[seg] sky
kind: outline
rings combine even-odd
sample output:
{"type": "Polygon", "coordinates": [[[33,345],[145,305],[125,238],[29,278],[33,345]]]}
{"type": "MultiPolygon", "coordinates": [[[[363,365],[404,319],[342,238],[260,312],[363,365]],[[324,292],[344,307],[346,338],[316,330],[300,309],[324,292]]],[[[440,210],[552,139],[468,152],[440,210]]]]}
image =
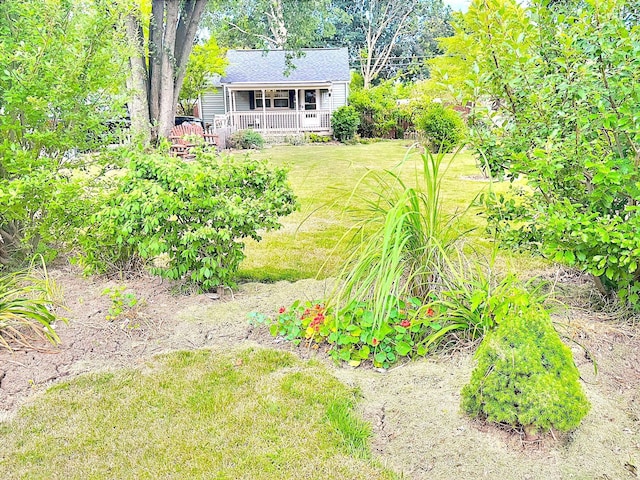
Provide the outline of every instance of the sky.
{"type": "Polygon", "coordinates": [[[466,12],[467,9],[469,4],[470,4],[470,0],[444,0],[444,3],[450,5],[453,11],[460,10],[466,12]]]}

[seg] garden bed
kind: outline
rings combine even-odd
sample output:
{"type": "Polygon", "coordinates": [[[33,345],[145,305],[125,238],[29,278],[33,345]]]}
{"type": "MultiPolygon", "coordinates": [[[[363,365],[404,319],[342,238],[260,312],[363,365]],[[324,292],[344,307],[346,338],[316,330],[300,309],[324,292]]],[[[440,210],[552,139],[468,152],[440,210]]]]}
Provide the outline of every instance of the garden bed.
{"type": "MultiPolygon", "coordinates": [[[[112,280],[80,277],[72,267],[55,269],[50,273],[66,291],[69,324],[56,326],[63,344],[56,351],[0,353],[0,413],[7,422],[25,404],[37,405],[43,391],[49,386],[88,372],[113,371],[125,368],[144,368],[154,355],[165,352],[206,348],[226,352],[236,347],[261,346],[292,351],[301,356],[319,358],[343,382],[360,390],[363,396],[360,408],[373,427],[372,447],[376,458],[395,471],[413,479],[464,478],[635,478],[640,459],[640,341],[635,326],[615,323],[596,313],[576,308],[555,317],[574,353],[592,409],[580,427],[569,436],[527,442],[521,434],[469,420],[459,412],[460,389],[469,380],[473,364],[471,348],[399,365],[384,373],[365,366],[355,369],[334,365],[322,351],[298,347],[271,337],[266,330],[249,326],[246,315],[254,310],[269,314],[298,298],[313,299],[321,297],[328,287],[325,281],[305,280],[294,283],[246,284],[231,296],[228,292],[220,299],[207,295],[175,295],[169,283],[146,277],[117,282],[112,280]],[[142,302],[134,313],[111,322],[106,321],[112,301],[102,291],[123,284],[142,302]],[[599,371],[595,376],[592,359],[596,360],[599,371]]],[[[570,277],[564,286],[569,289],[585,288],[580,277],[570,277]]]]}

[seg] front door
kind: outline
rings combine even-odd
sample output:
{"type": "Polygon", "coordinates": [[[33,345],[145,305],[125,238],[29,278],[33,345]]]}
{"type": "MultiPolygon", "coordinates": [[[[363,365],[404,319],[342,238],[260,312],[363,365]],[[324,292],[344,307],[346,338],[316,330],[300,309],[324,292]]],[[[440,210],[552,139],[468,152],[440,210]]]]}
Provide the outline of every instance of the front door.
{"type": "Polygon", "coordinates": [[[317,129],[320,125],[320,120],[317,111],[317,90],[304,90],[304,112],[301,113],[302,117],[302,125],[303,129],[317,129]]]}

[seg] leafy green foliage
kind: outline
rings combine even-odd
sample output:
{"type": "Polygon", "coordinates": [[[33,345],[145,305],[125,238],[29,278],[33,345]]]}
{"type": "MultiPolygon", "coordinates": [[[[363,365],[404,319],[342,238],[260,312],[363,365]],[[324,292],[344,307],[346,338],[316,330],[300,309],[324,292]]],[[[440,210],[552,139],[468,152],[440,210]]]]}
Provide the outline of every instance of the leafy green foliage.
{"type": "Polygon", "coordinates": [[[111,301],[111,305],[109,308],[108,315],[104,318],[109,321],[113,321],[116,320],[123,315],[131,313],[133,308],[139,304],[139,301],[135,294],[130,292],[125,292],[126,286],[122,285],[111,288],[107,288],[102,291],[102,295],[108,296],[111,301]]]}
{"type": "Polygon", "coordinates": [[[410,122],[410,117],[404,109],[398,106],[397,100],[408,98],[410,92],[409,88],[396,84],[391,81],[385,81],[376,86],[364,89],[353,88],[349,96],[349,103],[357,111],[360,116],[358,131],[361,136],[366,138],[377,137],[401,137],[405,130],[401,125],[403,121],[410,122]]]}
{"type": "Polygon", "coordinates": [[[579,383],[579,373],[574,363],[570,349],[563,344],[553,326],[548,314],[541,305],[531,299],[524,293],[511,304],[509,309],[496,318],[498,325],[495,330],[487,334],[476,353],[477,365],[473,372],[471,382],[462,389],[462,408],[468,414],[485,418],[490,421],[524,428],[528,434],[551,429],[566,431],[576,428],[589,409],[589,403],[579,383]]]}
{"type": "Polygon", "coordinates": [[[37,344],[44,340],[54,344],[58,344],[60,340],[54,328],[54,322],[58,319],[65,321],[65,319],[57,316],[54,312],[54,307],[61,307],[61,297],[54,282],[49,279],[43,264],[41,272],[33,266],[28,270],[19,271],[0,276],[0,347],[8,350],[40,348],[37,344]]]}
{"type": "Polygon", "coordinates": [[[264,139],[260,133],[254,130],[248,129],[250,130],[240,130],[233,133],[227,141],[230,148],[245,149],[259,149],[263,148],[265,142],[264,139]]]}
{"type": "Polygon", "coordinates": [[[307,0],[303,2],[295,0],[240,0],[232,2],[211,2],[211,15],[205,20],[212,28],[220,44],[231,48],[278,49],[296,50],[312,47],[325,47],[327,38],[334,36],[335,31],[334,22],[338,18],[346,19],[345,13],[334,7],[330,0],[307,0]]]}
{"type": "Polygon", "coordinates": [[[417,120],[416,124],[418,129],[425,137],[432,152],[442,152],[447,153],[451,151],[459,145],[464,135],[465,124],[459,114],[451,108],[447,108],[439,104],[432,104],[428,108],[417,120]]]}
{"type": "Polygon", "coordinates": [[[413,298],[406,302],[400,300],[396,302],[398,307],[391,310],[390,315],[377,325],[374,325],[374,315],[370,303],[354,301],[338,312],[321,304],[294,302],[289,308],[281,307],[275,319],[257,314],[250,315],[253,324],[267,324],[272,335],[282,337],[296,344],[305,342],[309,345],[326,343],[331,345],[329,352],[334,359],[347,362],[352,366],[357,366],[368,359],[377,367],[388,368],[403,357],[426,354],[428,347],[425,340],[443,329],[436,312],[430,307],[424,306],[418,298],[413,298]]]}
{"type": "Polygon", "coordinates": [[[352,106],[341,106],[332,113],[331,120],[333,131],[335,138],[342,142],[352,139],[354,136],[360,123],[360,119],[358,114],[352,106]]]}
{"type": "Polygon", "coordinates": [[[210,83],[210,77],[214,75],[223,75],[227,64],[224,52],[218,45],[214,36],[212,35],[206,43],[194,46],[187,65],[184,81],[179,96],[179,103],[183,115],[193,115],[195,106],[199,98],[208,91],[216,89],[210,83]]]}
{"type": "Polygon", "coordinates": [[[376,176],[378,197],[357,198],[360,202],[369,205],[365,221],[356,225],[352,253],[340,272],[337,287],[324,301],[316,304],[296,302],[289,308],[282,307],[274,319],[254,314],[254,320],[269,324],[271,333],[294,342],[328,343],[333,357],[356,365],[369,359],[377,366],[387,368],[400,358],[427,354],[449,337],[476,338],[495,327],[496,319],[507,309],[519,292],[518,282],[511,276],[497,282],[492,268],[485,268],[468,259],[456,244],[460,234],[457,216],[449,217],[444,214],[440,199],[442,177],[447,167],[441,163],[445,156],[425,153],[416,175],[423,175],[414,187],[407,187],[393,170],[376,176]]]}
{"type": "Polygon", "coordinates": [[[296,206],[295,199],[286,179],[286,172],[282,169],[270,169],[265,162],[246,159],[219,158],[214,154],[199,152],[194,161],[188,162],[160,155],[147,155],[137,152],[129,152],[130,164],[116,190],[109,194],[102,208],[90,218],[79,239],[83,252],[81,262],[89,272],[104,271],[112,265],[134,256],[153,261],[152,273],[175,280],[186,277],[204,290],[224,285],[231,285],[239,264],[243,258],[244,238],[260,239],[259,230],[279,228],[278,217],[292,213],[296,206]]]}
{"type": "Polygon", "coordinates": [[[367,78],[367,88],[374,80],[400,78],[404,80],[413,80],[427,77],[429,71],[425,60],[441,53],[441,49],[436,39],[451,35],[451,7],[441,0],[409,0],[402,2],[391,0],[333,0],[332,5],[346,13],[346,18],[337,16],[334,21],[336,33],[331,44],[347,46],[352,59],[360,61],[361,79],[367,78]]]}
{"type": "Polygon", "coordinates": [[[306,342],[308,346],[325,343],[330,345],[329,353],[335,360],[348,362],[351,366],[357,366],[368,359],[375,367],[387,368],[403,358],[428,355],[444,342],[477,339],[495,328],[506,316],[510,315],[515,305],[540,304],[544,297],[539,293],[539,286],[523,285],[512,275],[498,280],[493,272],[493,265],[484,266],[475,261],[469,263],[460,252],[445,259],[445,266],[436,268],[440,283],[425,298],[413,297],[407,299],[388,297],[391,306],[386,316],[376,321],[376,306],[373,299],[355,300],[338,310],[333,307],[326,308],[324,303],[295,302],[288,308],[282,306],[273,318],[255,312],[249,316],[252,324],[266,324],[273,336],[280,336],[296,344],[306,342]],[[457,264],[452,261],[454,257],[458,259],[457,264]]]}
{"type": "Polygon", "coordinates": [[[61,2],[37,2],[19,0],[0,3],[0,173],[0,252],[0,264],[18,264],[37,250],[42,242],[55,243],[67,237],[76,209],[83,209],[73,201],[80,197],[84,186],[77,174],[85,169],[87,160],[80,157],[76,152],[96,149],[109,138],[107,121],[121,113],[125,74],[124,65],[124,43],[118,28],[122,12],[115,4],[112,8],[99,8],[94,3],[77,0],[61,2]]]}
{"type": "Polygon", "coordinates": [[[314,143],[327,143],[331,141],[331,137],[330,136],[317,134],[312,132],[308,136],[309,142],[314,143]]]}
{"type": "Polygon", "coordinates": [[[571,4],[534,2],[526,9],[511,1],[493,0],[473,4],[456,29],[456,48],[451,54],[463,59],[468,69],[467,93],[478,98],[488,95],[497,100],[490,109],[477,109],[473,116],[482,116],[481,128],[471,127],[477,148],[492,173],[506,172],[511,178],[525,177],[530,189],[512,190],[509,195],[488,197],[491,227],[515,245],[529,247],[547,257],[590,273],[603,294],[617,294],[635,308],[639,307],[640,271],[638,203],[640,199],[638,168],[640,156],[640,116],[638,112],[640,89],[636,80],[640,72],[640,30],[626,22],[626,2],[619,0],[583,3],[579,8],[571,4]]]}

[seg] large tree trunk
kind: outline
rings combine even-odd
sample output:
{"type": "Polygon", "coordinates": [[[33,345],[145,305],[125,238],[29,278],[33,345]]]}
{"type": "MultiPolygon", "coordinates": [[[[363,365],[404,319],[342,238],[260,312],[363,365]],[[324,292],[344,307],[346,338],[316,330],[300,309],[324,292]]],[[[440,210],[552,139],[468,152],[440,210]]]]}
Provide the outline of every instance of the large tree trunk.
{"type": "Polygon", "coordinates": [[[189,18],[190,22],[181,21],[178,26],[176,40],[176,47],[175,51],[176,61],[176,69],[174,91],[174,113],[177,107],[179,96],[185,77],[188,60],[193,48],[194,39],[196,35],[200,19],[205,11],[206,1],[198,1],[190,0],[185,6],[183,13],[182,18],[189,18]]]}
{"type": "MultiPolygon", "coordinates": [[[[149,56],[149,114],[150,118],[157,119],[159,116],[159,110],[161,67],[161,58],[164,33],[164,0],[153,0],[152,5],[152,14],[149,27],[149,44],[148,48],[149,56]]],[[[152,137],[157,139],[157,125],[152,125],[152,137]]]]}
{"type": "Polygon", "coordinates": [[[131,73],[127,80],[127,86],[130,92],[129,110],[131,122],[131,129],[133,137],[144,145],[148,145],[151,139],[149,110],[148,105],[148,99],[146,67],[142,51],[142,37],[137,19],[133,15],[128,15],[126,21],[127,35],[130,41],[131,47],[133,52],[130,58],[131,73]]]}
{"type": "Polygon", "coordinates": [[[132,125],[140,126],[146,123],[148,136],[152,136],[152,126],[157,129],[153,138],[168,137],[174,124],[174,118],[189,56],[191,52],[199,23],[206,6],[206,0],[153,0],[149,29],[149,44],[144,46],[142,37],[127,24],[127,34],[139,52],[147,52],[146,57],[141,57],[144,88],[140,84],[138,55],[134,55],[131,60],[132,72],[129,81],[136,101],[143,101],[145,108],[134,108],[133,97],[131,111],[132,125]],[[138,91],[144,93],[144,97],[137,95],[138,91]]]}
{"type": "Polygon", "coordinates": [[[161,57],[161,72],[159,98],[158,127],[158,137],[168,137],[174,124],[174,98],[173,98],[175,75],[174,65],[175,61],[175,46],[177,26],[179,15],[179,1],[173,0],[165,3],[165,11],[166,19],[164,33],[163,45],[161,57]]]}

